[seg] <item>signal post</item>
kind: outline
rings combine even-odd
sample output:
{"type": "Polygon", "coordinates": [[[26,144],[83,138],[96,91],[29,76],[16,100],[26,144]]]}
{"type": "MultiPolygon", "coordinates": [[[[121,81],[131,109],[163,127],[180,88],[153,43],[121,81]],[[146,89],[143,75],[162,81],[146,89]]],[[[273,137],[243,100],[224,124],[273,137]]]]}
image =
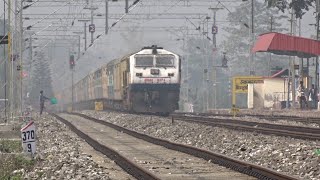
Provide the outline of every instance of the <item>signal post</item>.
{"type": "Polygon", "coordinates": [[[71,71],[71,82],[72,80],[71,84],[72,83],[71,90],[72,102],[71,109],[73,112],[74,108],[73,105],[74,107],[74,76],[75,62],[74,55],[70,55],[69,60],[69,67],[71,71]]]}

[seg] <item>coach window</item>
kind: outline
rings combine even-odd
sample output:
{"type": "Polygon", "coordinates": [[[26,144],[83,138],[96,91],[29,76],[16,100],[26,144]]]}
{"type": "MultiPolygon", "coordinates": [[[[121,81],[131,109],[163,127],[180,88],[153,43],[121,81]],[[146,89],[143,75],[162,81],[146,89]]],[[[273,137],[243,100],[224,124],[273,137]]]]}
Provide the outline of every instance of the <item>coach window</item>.
{"type": "Polygon", "coordinates": [[[175,56],[171,55],[157,55],[156,58],[156,66],[159,67],[172,67],[174,66],[174,62],[175,56]]]}
{"type": "Polygon", "coordinates": [[[153,60],[153,56],[147,55],[136,55],[135,58],[135,66],[138,67],[152,67],[154,66],[153,63],[154,65],[153,60]]]}

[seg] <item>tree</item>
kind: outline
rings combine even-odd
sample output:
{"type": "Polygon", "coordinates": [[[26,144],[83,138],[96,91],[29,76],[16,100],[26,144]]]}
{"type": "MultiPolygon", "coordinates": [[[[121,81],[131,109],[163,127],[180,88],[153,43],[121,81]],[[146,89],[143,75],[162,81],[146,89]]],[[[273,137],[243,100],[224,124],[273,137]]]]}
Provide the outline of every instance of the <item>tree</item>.
{"type": "MultiPolygon", "coordinates": [[[[229,60],[230,68],[230,76],[239,75],[249,75],[250,66],[254,66],[256,70],[256,75],[268,75],[269,73],[269,64],[270,55],[266,53],[256,53],[255,57],[254,64],[249,64],[251,47],[251,37],[250,30],[245,22],[249,22],[250,18],[250,7],[246,8],[239,6],[241,7],[236,8],[234,12],[229,13],[227,18],[230,22],[228,28],[223,29],[229,33],[225,41],[223,41],[222,45],[227,54],[229,60]]],[[[269,32],[271,31],[276,32],[282,32],[286,30],[278,22],[287,17],[279,14],[277,10],[273,8],[269,9],[266,5],[260,2],[256,1],[255,5],[254,28],[256,35],[269,32]]],[[[273,60],[271,66],[284,66],[287,62],[279,59],[279,56],[273,56],[273,60]]]]}
{"type": "Polygon", "coordinates": [[[313,3],[314,5],[316,1],[314,0],[277,0],[265,0],[267,3],[269,8],[270,7],[276,7],[282,11],[283,12],[287,9],[294,9],[295,14],[297,18],[302,18],[302,16],[307,12],[305,11],[309,11],[309,8],[313,6],[313,3]]]}
{"type": "Polygon", "coordinates": [[[41,90],[45,91],[44,92],[44,95],[48,97],[53,97],[51,74],[48,62],[48,57],[45,56],[44,52],[40,51],[39,52],[35,52],[35,60],[36,64],[34,66],[34,70],[32,73],[32,79],[30,97],[30,102],[28,103],[35,104],[39,104],[39,95],[41,90]]]}
{"type": "MultiPolygon", "coordinates": [[[[7,59],[3,57],[5,56],[3,49],[4,51],[4,46],[7,50],[7,45],[1,45],[0,48],[0,99],[5,98],[4,88],[5,82],[5,61],[7,61],[7,59]]],[[[0,20],[0,33],[1,35],[5,35],[7,31],[6,29],[5,32],[3,28],[4,26],[4,21],[2,20],[0,20]]]]}
{"type": "Polygon", "coordinates": [[[190,84],[189,85],[188,93],[189,95],[189,102],[194,105],[194,110],[198,112],[204,110],[207,100],[208,102],[209,108],[213,108],[214,100],[216,100],[217,107],[228,107],[231,101],[227,91],[226,91],[225,87],[228,87],[228,83],[229,77],[226,73],[225,68],[219,67],[215,69],[217,73],[213,73],[214,71],[213,66],[222,66],[222,61],[223,57],[220,52],[216,52],[214,58],[212,51],[213,47],[210,41],[206,38],[203,38],[202,35],[196,37],[192,37],[187,40],[185,49],[182,50],[185,52],[182,62],[182,75],[183,79],[181,91],[181,100],[186,96],[186,83],[190,84]],[[214,99],[214,84],[213,77],[214,75],[217,82],[217,89],[216,99],[214,99]],[[186,60],[189,64],[188,67],[188,77],[186,71],[186,60]]]}

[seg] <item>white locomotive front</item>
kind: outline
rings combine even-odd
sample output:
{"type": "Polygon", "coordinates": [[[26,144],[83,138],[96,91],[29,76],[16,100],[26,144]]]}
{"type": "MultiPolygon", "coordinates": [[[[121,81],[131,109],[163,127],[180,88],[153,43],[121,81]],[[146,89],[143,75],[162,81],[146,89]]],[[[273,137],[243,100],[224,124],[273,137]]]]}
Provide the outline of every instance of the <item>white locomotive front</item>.
{"type": "Polygon", "coordinates": [[[130,62],[129,91],[129,97],[132,105],[131,110],[138,112],[151,112],[168,113],[178,109],[178,104],[180,91],[181,69],[181,64],[180,59],[178,55],[171,52],[163,49],[156,46],[146,47],[140,51],[130,56],[130,62]]]}

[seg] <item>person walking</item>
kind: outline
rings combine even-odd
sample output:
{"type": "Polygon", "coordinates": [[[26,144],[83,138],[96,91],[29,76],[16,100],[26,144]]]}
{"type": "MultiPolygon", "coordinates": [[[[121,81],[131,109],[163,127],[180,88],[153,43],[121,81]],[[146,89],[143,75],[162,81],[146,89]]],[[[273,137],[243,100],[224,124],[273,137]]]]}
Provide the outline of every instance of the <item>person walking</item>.
{"type": "Polygon", "coordinates": [[[41,89],[40,94],[40,98],[39,96],[40,104],[40,114],[41,116],[44,108],[45,100],[49,100],[49,98],[47,98],[47,97],[43,95],[43,91],[41,89]]]}
{"type": "Polygon", "coordinates": [[[303,83],[303,81],[300,81],[300,84],[298,88],[298,93],[299,99],[300,109],[303,109],[305,107],[308,107],[308,105],[305,94],[305,89],[303,83]],[[304,103],[304,107],[303,104],[302,103],[304,103]]]}
{"type": "Polygon", "coordinates": [[[316,105],[318,98],[317,100],[316,92],[314,84],[312,84],[312,86],[309,91],[308,94],[308,100],[310,97],[311,102],[312,100],[313,108],[314,108],[318,107],[316,105]]]}

